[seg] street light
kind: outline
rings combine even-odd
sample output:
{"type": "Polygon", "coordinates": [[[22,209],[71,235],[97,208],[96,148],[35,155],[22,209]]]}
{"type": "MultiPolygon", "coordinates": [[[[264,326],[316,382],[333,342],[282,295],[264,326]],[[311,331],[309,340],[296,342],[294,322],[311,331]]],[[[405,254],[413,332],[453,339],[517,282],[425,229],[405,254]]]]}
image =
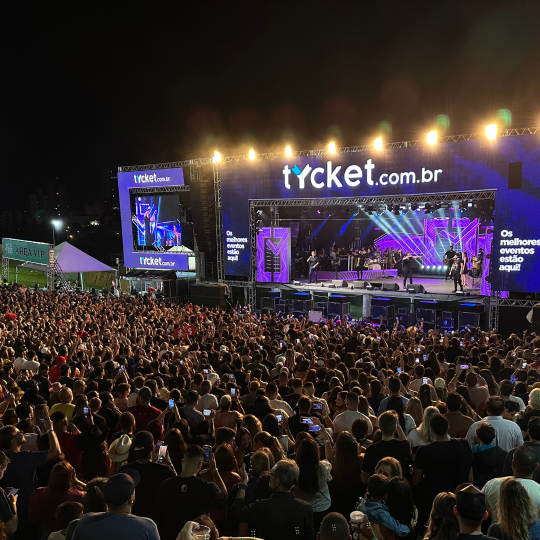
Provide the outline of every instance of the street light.
{"type": "Polygon", "coordinates": [[[53,246],[55,246],[55,229],[57,229],[61,227],[63,223],[62,222],[61,220],[52,220],[51,223],[52,227],[53,239],[53,246]]]}

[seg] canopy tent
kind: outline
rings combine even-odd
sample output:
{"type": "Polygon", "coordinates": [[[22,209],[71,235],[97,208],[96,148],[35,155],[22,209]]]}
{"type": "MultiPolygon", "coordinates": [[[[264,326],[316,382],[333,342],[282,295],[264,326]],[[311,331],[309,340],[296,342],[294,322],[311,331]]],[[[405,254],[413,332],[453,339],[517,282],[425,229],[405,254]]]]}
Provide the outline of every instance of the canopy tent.
{"type": "MultiPolygon", "coordinates": [[[[71,273],[94,272],[103,271],[109,271],[114,272],[115,270],[73,246],[66,241],[54,247],[55,259],[63,274],[71,273]]],[[[22,266],[36,270],[46,271],[46,265],[34,263],[24,263],[22,266]]]]}

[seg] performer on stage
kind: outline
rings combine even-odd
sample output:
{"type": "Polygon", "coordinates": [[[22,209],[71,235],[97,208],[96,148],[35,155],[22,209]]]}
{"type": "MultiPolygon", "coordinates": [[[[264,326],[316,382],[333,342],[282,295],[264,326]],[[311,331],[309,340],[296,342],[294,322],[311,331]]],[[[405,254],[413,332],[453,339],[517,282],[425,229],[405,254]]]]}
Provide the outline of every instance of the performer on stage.
{"type": "Polygon", "coordinates": [[[357,279],[359,280],[363,279],[363,272],[366,268],[365,264],[367,253],[364,247],[362,247],[357,258],[356,266],[357,272],[357,279]]]}
{"type": "Polygon", "coordinates": [[[452,274],[454,282],[454,293],[458,292],[457,291],[458,284],[462,292],[463,290],[463,286],[461,281],[461,277],[463,266],[463,261],[461,253],[457,253],[453,259],[451,269],[452,274]]]}
{"type": "Polygon", "coordinates": [[[330,261],[331,265],[333,271],[334,270],[336,275],[336,279],[338,279],[339,264],[339,260],[335,251],[334,246],[331,246],[329,252],[330,261]]]}
{"type": "Polygon", "coordinates": [[[397,276],[400,277],[404,274],[403,273],[402,264],[403,254],[401,249],[398,249],[397,251],[393,253],[393,263],[395,266],[397,270],[397,276]]]}
{"type": "Polygon", "coordinates": [[[451,273],[453,264],[453,260],[454,258],[457,254],[454,250],[454,246],[450,244],[448,252],[447,250],[444,255],[444,259],[445,257],[444,263],[447,267],[447,270],[445,276],[445,281],[448,279],[451,273]]]}
{"type": "Polygon", "coordinates": [[[461,282],[463,286],[466,285],[466,276],[469,272],[469,258],[466,252],[463,252],[462,256],[463,262],[461,270],[461,282]]]}
{"type": "Polygon", "coordinates": [[[317,255],[316,251],[314,250],[313,250],[310,257],[309,257],[307,261],[309,264],[309,283],[312,283],[312,275],[314,274],[315,283],[317,283],[317,279],[318,269],[320,263],[320,259],[317,255]]]}
{"type": "Polygon", "coordinates": [[[411,286],[413,284],[412,269],[411,265],[412,263],[412,259],[417,259],[421,257],[420,255],[412,256],[410,252],[406,252],[406,253],[402,260],[403,278],[404,279],[403,284],[403,288],[406,289],[406,283],[407,277],[409,277],[411,286]]]}
{"type": "Polygon", "coordinates": [[[296,251],[296,253],[294,259],[294,278],[296,279],[300,279],[302,275],[303,259],[299,251],[296,251]]]}

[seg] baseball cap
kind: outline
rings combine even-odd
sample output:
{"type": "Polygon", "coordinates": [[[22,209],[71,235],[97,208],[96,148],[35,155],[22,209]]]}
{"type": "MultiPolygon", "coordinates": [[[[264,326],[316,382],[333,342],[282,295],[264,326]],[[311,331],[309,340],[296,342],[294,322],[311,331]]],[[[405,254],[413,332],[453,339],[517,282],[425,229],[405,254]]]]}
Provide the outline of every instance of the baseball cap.
{"type": "Polygon", "coordinates": [[[106,503],[115,506],[120,506],[127,502],[134,492],[136,486],[140,480],[140,476],[137,471],[128,468],[121,472],[110,477],[105,484],[103,488],[103,494],[106,503]]]}
{"type": "Polygon", "coordinates": [[[139,389],[138,394],[139,396],[144,399],[151,399],[152,396],[152,392],[150,388],[146,386],[143,386],[139,389]]]}
{"type": "Polygon", "coordinates": [[[456,507],[459,514],[462,518],[472,521],[479,521],[483,519],[486,509],[485,495],[474,486],[473,485],[469,485],[457,493],[456,507]]]}
{"type": "Polygon", "coordinates": [[[214,385],[220,380],[218,373],[210,372],[207,376],[207,380],[209,380],[213,386],[214,385]]]}
{"type": "Polygon", "coordinates": [[[444,389],[446,385],[444,379],[440,378],[436,378],[434,382],[434,387],[437,389],[444,389]]]}
{"type": "Polygon", "coordinates": [[[133,436],[129,450],[129,455],[133,460],[143,459],[147,458],[153,448],[154,442],[153,436],[150,432],[146,431],[140,431],[133,436]]]}
{"type": "Polygon", "coordinates": [[[226,345],[221,345],[220,348],[220,352],[227,351],[228,351],[228,349],[226,345]]]}

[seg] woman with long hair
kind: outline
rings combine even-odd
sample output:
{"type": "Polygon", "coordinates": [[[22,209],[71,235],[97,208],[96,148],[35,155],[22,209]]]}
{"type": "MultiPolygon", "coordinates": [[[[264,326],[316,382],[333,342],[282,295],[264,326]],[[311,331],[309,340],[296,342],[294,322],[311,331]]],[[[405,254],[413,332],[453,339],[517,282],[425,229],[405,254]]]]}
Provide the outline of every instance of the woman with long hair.
{"type": "Polygon", "coordinates": [[[456,497],[453,493],[447,492],[441,492],[434,499],[424,540],[455,540],[459,533],[459,524],[457,518],[454,514],[454,508],[456,504],[456,497]]]}
{"type": "MultiPolygon", "coordinates": [[[[368,399],[364,396],[359,396],[358,403],[358,411],[368,417],[372,424],[374,429],[377,424],[377,417],[370,413],[370,411],[368,399]]],[[[373,435],[369,435],[370,438],[373,435]]]]}
{"type": "Polygon", "coordinates": [[[268,414],[275,413],[275,411],[272,407],[270,401],[267,397],[261,395],[256,397],[254,403],[252,413],[261,423],[268,414]]]}
{"type": "Polygon", "coordinates": [[[372,379],[369,385],[370,389],[369,397],[367,399],[370,405],[376,413],[381,402],[386,396],[382,392],[382,382],[378,379],[372,379]]]}
{"type": "Polygon", "coordinates": [[[396,396],[390,396],[388,400],[386,410],[394,410],[398,415],[399,423],[406,436],[407,434],[417,427],[412,417],[408,414],[404,414],[404,409],[403,402],[401,398],[396,396]]]}
{"type": "Polygon", "coordinates": [[[538,509],[532,501],[526,489],[519,481],[512,477],[509,477],[502,482],[500,489],[500,493],[497,505],[497,523],[491,525],[487,534],[500,540],[531,540],[540,538],[540,525],[538,509]]]}
{"type": "Polygon", "coordinates": [[[434,437],[430,428],[430,421],[433,416],[440,414],[438,409],[433,406],[429,406],[424,410],[424,414],[422,422],[418,427],[410,432],[407,438],[411,444],[411,447],[414,453],[418,447],[426,445],[434,441],[434,437]]]}
{"type": "Polygon", "coordinates": [[[423,408],[421,403],[418,397],[413,397],[409,399],[409,400],[405,409],[405,413],[409,414],[413,419],[417,427],[422,423],[423,419],[423,408]]]}
{"type": "Polygon", "coordinates": [[[252,452],[252,439],[251,435],[249,431],[246,427],[239,427],[236,433],[235,438],[235,459],[239,470],[243,463],[246,456],[252,452]]]}
{"type": "Polygon", "coordinates": [[[389,481],[386,503],[389,512],[392,517],[400,523],[407,526],[412,527],[416,526],[417,512],[413,500],[413,496],[411,487],[409,483],[399,476],[396,476],[389,481]]]}
{"type": "Polygon", "coordinates": [[[262,432],[257,433],[253,439],[253,450],[256,451],[264,447],[268,448],[271,452],[273,456],[276,463],[282,459],[284,459],[285,455],[282,446],[277,438],[264,431],[260,431],[262,432]]]}
{"type": "Polygon", "coordinates": [[[37,488],[32,494],[29,505],[29,513],[30,521],[36,525],[40,530],[45,539],[51,532],[62,529],[61,525],[56,519],[56,512],[60,504],[69,501],[83,503],[84,499],[84,495],[83,491],[86,486],[77,480],[73,467],[66,461],[61,461],[54,466],[51,472],[47,487],[43,488],[37,488]]]}
{"type": "Polygon", "coordinates": [[[357,443],[353,436],[348,431],[343,431],[338,436],[334,448],[334,455],[332,469],[332,479],[329,484],[329,488],[332,502],[332,511],[338,512],[347,517],[355,508],[356,502],[360,496],[364,494],[364,488],[361,481],[363,457],[360,451],[361,447],[357,443]]]}
{"type": "Polygon", "coordinates": [[[182,469],[182,462],[187,446],[179,429],[175,428],[171,428],[165,436],[164,445],[167,446],[167,451],[170,460],[177,474],[180,474],[182,469]]]}
{"type": "Polygon", "coordinates": [[[332,479],[331,473],[332,465],[327,460],[321,460],[318,446],[313,438],[305,438],[298,446],[295,458],[297,464],[299,468],[299,476],[298,481],[294,489],[296,496],[310,504],[312,508],[315,530],[319,530],[319,527],[323,519],[330,509],[331,501],[328,484],[332,479]]]}
{"type": "Polygon", "coordinates": [[[419,389],[418,396],[424,410],[428,407],[435,405],[435,404],[432,400],[432,386],[428,384],[422,384],[419,389]]]}
{"type": "Polygon", "coordinates": [[[255,415],[249,414],[250,415],[245,415],[241,423],[241,427],[246,428],[249,432],[251,436],[252,441],[256,434],[263,431],[261,422],[255,415]]]}
{"type": "Polygon", "coordinates": [[[464,400],[465,406],[465,412],[461,410],[462,414],[468,416],[474,420],[476,423],[480,418],[476,412],[476,408],[470,397],[468,390],[465,385],[460,385],[456,387],[456,392],[462,396],[464,400]]]}
{"type": "Polygon", "coordinates": [[[49,407],[45,404],[38,404],[34,409],[31,421],[34,431],[39,429],[39,433],[43,434],[48,430],[50,426],[49,417],[49,407]]]}

